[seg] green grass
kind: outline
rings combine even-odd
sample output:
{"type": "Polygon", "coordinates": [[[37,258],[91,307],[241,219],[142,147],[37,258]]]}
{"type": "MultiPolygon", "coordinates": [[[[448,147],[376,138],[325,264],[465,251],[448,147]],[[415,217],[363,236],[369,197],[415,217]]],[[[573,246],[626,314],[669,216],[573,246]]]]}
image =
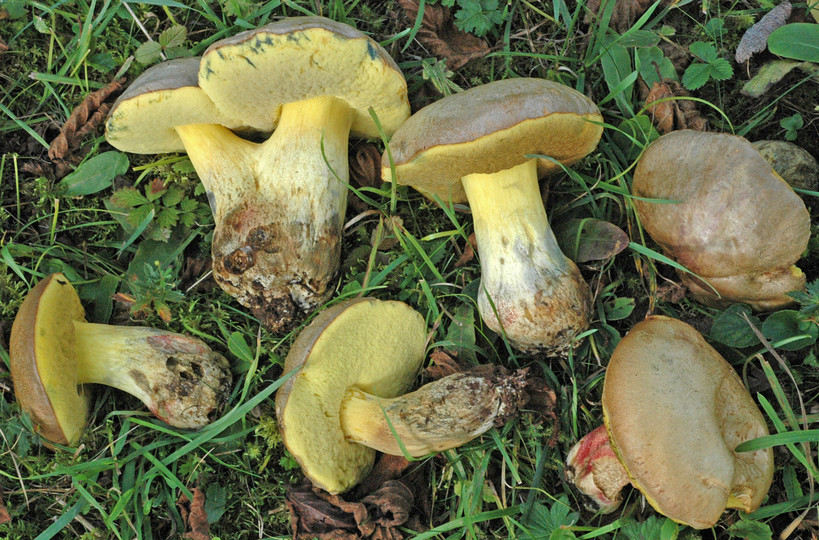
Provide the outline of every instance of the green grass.
{"type": "MultiPolygon", "coordinates": [[[[677,279],[671,266],[641,228],[629,194],[632,169],[651,131],[638,118],[645,110],[635,87],[639,72],[635,45],[665,42],[682,49],[694,41],[713,43],[720,57],[730,59],[742,33],[762,11],[738,2],[681,2],[673,9],[654,6],[621,35],[607,30],[612,4],[588,24],[584,2],[510,0],[498,4],[487,38],[494,50],[452,74],[415,40],[421,20],[405,20],[396,1],[347,0],[254,2],[250,0],[156,0],[146,3],[92,0],[0,2],[0,37],[10,49],[0,54],[0,362],[0,493],[12,520],[0,526],[0,539],[179,538],[186,530],[176,501],[197,487],[206,493],[212,535],[225,539],[290,537],[290,522],[283,498],[288,485],[300,482],[300,471],[278,435],[272,396],[284,380],[283,359],[300,327],[283,336],[272,335],[213,282],[206,269],[214,225],[196,175],[185,156],[129,156],[126,173],[105,179],[106,187],[84,196],[67,195],[64,186],[29,169],[45,161],[47,146],[82,97],[124,74],[130,82],[147,67],[131,60],[141,45],[177,25],[186,27],[186,40],[162,52],[200,54],[212,42],[282,17],[319,13],[371,34],[395,57],[407,79],[414,110],[446,93],[514,76],[545,77],[578,89],[599,102],[607,128],[595,153],[550,181],[547,211],[555,224],[578,217],[610,221],[628,233],[632,245],[614,257],[580,265],[596,299],[592,327],[567,359],[520,353],[482,325],[476,306],[480,271],[478,259],[456,266],[473,226],[464,208],[443,209],[406,187],[360,188],[370,207],[364,215],[349,211],[336,298],[360,294],[404,300],[420,312],[434,332],[428,349],[444,348],[471,362],[530,367],[556,390],[559,427],[554,447],[546,444],[555,433],[530,412],[465,446],[425,461],[431,517],[416,538],[768,538],[794,526],[793,539],[815,533],[817,467],[816,408],[819,403],[816,345],[796,351],[716,347],[735,366],[768,419],[772,437],[757,444],[775,445],[777,471],[767,502],[749,517],[728,511],[713,531],[696,532],[655,514],[634,489],[619,512],[605,517],[589,511],[562,471],[571,444],[602,422],[600,400],[605,365],[618,339],[649,312],[670,314],[706,330],[719,313],[686,300],[669,302],[669,285],[677,279]],[[47,450],[16,403],[9,374],[7,344],[12,320],[27,290],[43,276],[61,270],[77,285],[90,320],[120,324],[144,324],[196,335],[230,358],[236,380],[226,414],[195,434],[176,430],[148,415],[136,400],[113,390],[98,391],[88,429],[78,449],[47,450]],[[116,189],[133,186],[142,194],[155,178],[180,188],[183,198],[165,206],[197,209],[194,222],[162,224],[142,213],[128,222],[129,209],[109,212],[108,200],[116,189]],[[112,294],[132,296],[140,309],[134,313],[112,294]],[[381,250],[370,241],[375,231],[390,242],[381,250]],[[399,217],[401,227],[386,226],[399,217]]],[[[797,69],[759,99],[741,96],[745,68],[732,62],[734,77],[708,81],[692,95],[714,130],[734,132],[752,139],[786,138],[780,121],[799,113],[805,120],[796,140],[815,154],[819,135],[817,82],[797,69]]],[[[76,155],[84,162],[111,149],[99,131],[84,140],[76,155]]],[[[811,281],[819,277],[815,249],[800,262],[811,281]]]]}

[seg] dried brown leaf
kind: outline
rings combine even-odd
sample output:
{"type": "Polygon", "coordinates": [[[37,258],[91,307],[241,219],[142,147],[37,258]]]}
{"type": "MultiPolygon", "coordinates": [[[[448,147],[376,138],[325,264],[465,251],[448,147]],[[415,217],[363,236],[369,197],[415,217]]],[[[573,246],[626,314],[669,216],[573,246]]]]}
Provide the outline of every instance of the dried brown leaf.
{"type": "Polygon", "coordinates": [[[645,98],[645,102],[648,107],[648,111],[657,130],[662,134],[675,130],[688,129],[703,131],[707,130],[707,121],[700,113],[695,102],[690,100],[673,100],[661,101],[667,98],[678,97],[688,97],[689,95],[679,82],[670,79],[665,79],[655,82],[645,98]]]}
{"type": "Polygon", "coordinates": [[[458,268],[463,266],[467,264],[473,260],[475,255],[475,251],[474,247],[477,243],[474,231],[469,237],[465,246],[462,254],[455,263],[454,267],[458,268]]]}
{"type": "Polygon", "coordinates": [[[430,355],[431,364],[422,371],[422,377],[426,380],[437,380],[452,374],[464,371],[465,366],[447,352],[440,348],[434,350],[430,355]]]}
{"type": "Polygon", "coordinates": [[[406,527],[415,530],[420,530],[427,514],[422,499],[427,496],[423,483],[418,481],[422,468],[416,468],[408,474],[404,474],[411,463],[400,457],[384,455],[367,478],[359,485],[351,495],[332,495],[306,482],[289,488],[286,494],[286,504],[290,512],[294,540],[311,538],[341,540],[365,538],[375,540],[402,540],[406,538],[399,528],[406,527]],[[419,510],[424,515],[423,520],[418,514],[419,510]]]}
{"type": "Polygon", "coordinates": [[[556,444],[560,431],[559,427],[560,423],[556,411],[556,394],[544,379],[530,375],[527,381],[526,391],[529,397],[526,408],[536,414],[535,423],[542,423],[548,420],[552,427],[552,434],[546,442],[550,447],[556,444]]]}
{"type": "Polygon", "coordinates": [[[789,1],[786,0],[774,8],[770,11],[744,33],[738,46],[735,55],[735,60],[739,63],[743,63],[749,60],[756,53],[764,51],[767,46],[767,39],[772,32],[785,24],[792,11],[792,7],[789,1]]]}
{"type": "Polygon", "coordinates": [[[188,530],[181,538],[192,540],[209,540],[210,536],[209,525],[205,508],[205,494],[198,488],[194,488],[192,491],[194,498],[191,502],[186,495],[182,494],[179,498],[177,502],[181,516],[188,530]]]}
{"type": "MultiPolygon", "coordinates": [[[[416,35],[419,42],[430,49],[436,57],[445,59],[448,69],[455,71],[470,61],[484,56],[490,52],[488,44],[483,40],[473,35],[460,31],[455,27],[452,15],[449,9],[439,4],[433,4],[425,3],[421,26],[416,35]]],[[[419,0],[397,0],[410,20],[415,22],[419,9],[419,0]]]]}
{"type": "Polygon", "coordinates": [[[0,54],[4,53],[4,52],[8,51],[9,48],[7,44],[0,38],[0,54]]]}
{"type": "MultiPolygon", "coordinates": [[[[608,2],[615,2],[610,21],[609,27],[621,34],[633,26],[634,22],[654,3],[654,0],[588,0],[586,4],[587,11],[585,19],[585,23],[590,24],[598,20],[603,9],[608,2]]],[[[673,3],[673,0],[663,0],[660,4],[660,8],[673,3]]]]}
{"type": "Polygon", "coordinates": [[[367,508],[373,521],[378,525],[387,529],[394,529],[406,523],[413,507],[414,495],[409,485],[399,480],[387,480],[376,490],[362,499],[361,501],[367,508]]]}
{"type": "Polygon", "coordinates": [[[386,482],[400,477],[406,473],[412,463],[402,456],[397,456],[386,454],[381,454],[373,468],[367,476],[354,490],[354,498],[360,499],[375,491],[386,482]]]}
{"type": "MultiPolygon", "coordinates": [[[[350,180],[353,185],[360,187],[369,187],[378,188],[382,185],[381,172],[381,153],[373,143],[367,142],[361,142],[352,150],[349,162],[349,170],[350,180]]],[[[349,197],[349,202],[356,212],[362,212],[367,210],[370,206],[358,196],[349,197]]]]}
{"type": "Polygon", "coordinates": [[[0,491],[0,525],[10,522],[11,518],[9,513],[4,503],[2,496],[2,491],[0,491]]]}

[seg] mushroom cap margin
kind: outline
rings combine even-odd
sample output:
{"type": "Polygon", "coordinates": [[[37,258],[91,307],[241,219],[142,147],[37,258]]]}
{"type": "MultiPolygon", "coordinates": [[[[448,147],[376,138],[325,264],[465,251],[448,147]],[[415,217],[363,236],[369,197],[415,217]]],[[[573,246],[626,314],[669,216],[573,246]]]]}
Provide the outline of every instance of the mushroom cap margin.
{"type": "MultiPolygon", "coordinates": [[[[602,117],[597,106],[585,95],[569,87],[553,81],[534,78],[518,78],[501,80],[478,86],[436,101],[413,114],[392,136],[389,145],[398,183],[412,186],[428,196],[435,193],[444,201],[465,202],[467,198],[460,183],[460,178],[469,174],[488,174],[511,168],[526,161],[529,154],[547,155],[564,165],[570,165],[589,154],[597,145],[602,133],[602,117]]],[[[557,170],[561,166],[548,159],[538,159],[539,177],[557,170]]],[[[385,151],[382,161],[382,179],[391,181],[388,155],[385,151]]]]}
{"type": "Polygon", "coordinates": [[[760,506],[771,484],[773,472],[773,454],[770,448],[753,452],[737,453],[732,450],[744,441],[769,434],[764,418],[733,368],[689,324],[664,316],[651,316],[636,325],[617,346],[607,369],[603,392],[604,419],[612,445],[634,484],[656,510],[674,520],[700,529],[714,526],[729,503],[749,513],[760,506]]]}
{"type": "Polygon", "coordinates": [[[72,358],[73,346],[74,320],[84,321],[84,311],[76,291],[63,274],[55,273],[41,280],[26,296],[14,320],[9,344],[10,358],[10,367],[16,398],[21,407],[31,418],[40,435],[51,442],[72,446],[76,445],[87,421],[89,397],[77,388],[76,361],[72,358]],[[59,408],[60,403],[74,410],[69,411],[59,408]],[[48,309],[49,305],[60,309],[48,309]]]}
{"type": "Polygon", "coordinates": [[[385,49],[367,35],[348,25],[318,16],[288,18],[212,43],[204,53],[199,75],[199,84],[223,112],[263,131],[273,130],[283,104],[329,95],[345,101],[353,110],[352,134],[377,137],[379,132],[368,111],[372,106],[385,132],[390,135],[410,114],[406,81],[398,66],[385,49]]]}
{"type": "Polygon", "coordinates": [[[250,131],[243,123],[221,112],[198,85],[198,75],[201,56],[169,60],[153,66],[144,71],[116,100],[109,113],[105,123],[106,138],[110,144],[121,151],[142,154],[152,154],[186,151],[184,144],[174,128],[181,125],[202,124],[218,124],[233,130],[250,131]]]}

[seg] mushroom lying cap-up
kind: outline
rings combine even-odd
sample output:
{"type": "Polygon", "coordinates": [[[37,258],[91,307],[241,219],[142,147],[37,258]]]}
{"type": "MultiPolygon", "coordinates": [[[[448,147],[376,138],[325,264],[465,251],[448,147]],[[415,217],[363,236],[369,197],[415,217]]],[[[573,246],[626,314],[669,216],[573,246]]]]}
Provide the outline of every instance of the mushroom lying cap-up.
{"type": "Polygon", "coordinates": [[[744,138],[728,134],[682,130],[667,134],[654,141],[644,152],[635,169],[633,185],[634,203],[642,224],[651,237],[676,261],[693,273],[679,272],[680,277],[695,299],[708,305],[723,307],[732,303],[745,303],[758,310],[778,309],[794,302],[786,293],[805,288],[805,274],[795,264],[805,250],[810,236],[810,217],[803,202],[752,145],[744,138]]]}
{"type": "Polygon", "coordinates": [[[358,483],[371,470],[376,450],[395,455],[422,456],[462,445],[515,415],[526,399],[524,373],[507,373],[503,370],[485,367],[447,376],[407,394],[424,359],[426,336],[425,322],[419,314],[401,302],[361,298],[340,303],[320,313],[296,339],[285,361],[285,373],[297,370],[280,388],[276,397],[276,411],[284,443],[302,467],[304,474],[317,486],[332,493],[343,492],[358,483]]]}
{"type": "Polygon", "coordinates": [[[394,134],[382,160],[382,179],[414,187],[428,196],[438,196],[444,203],[468,201],[472,212],[482,271],[478,308],[487,327],[506,336],[514,346],[524,350],[545,350],[563,354],[574,345],[573,339],[588,327],[591,304],[590,292],[576,265],[560,251],[547,217],[538,186],[538,176],[578,161],[596,148],[602,132],[602,118],[596,105],[584,95],[564,85],[541,79],[521,78],[496,81],[443,98],[414,113],[394,134]],[[395,179],[389,165],[390,155],[394,163],[395,179]],[[543,154],[551,159],[530,156],[543,154]]]}
{"type": "Polygon", "coordinates": [[[616,347],[606,371],[603,393],[604,424],[608,437],[600,437],[599,429],[591,432],[592,442],[582,439],[569,454],[568,465],[575,484],[594,499],[604,511],[613,511],[620,502],[616,491],[625,484],[625,475],[616,471],[616,463],[610,459],[611,451],[618,457],[626,475],[657,511],[676,521],[701,529],[713,526],[728,507],[750,512],[758,508],[768,492],[773,476],[773,454],[770,448],[748,452],[735,452],[740,443],[769,434],[764,418],[733,368],[703,338],[695,329],[683,322],[665,316],[651,316],[635,326],[616,347]],[[600,455],[606,459],[599,468],[592,462],[600,455]]]}
{"type": "Polygon", "coordinates": [[[87,384],[94,383],[116,387],[137,397],[158,417],[174,427],[196,429],[205,426],[220,414],[229,394],[231,376],[227,360],[199,340],[181,334],[145,327],[113,326],[86,322],[79,296],[64,275],[57,273],[42,279],[27,295],[13,323],[10,341],[10,368],[16,397],[22,409],[30,415],[37,430],[47,441],[72,446],[76,445],[86,424],[90,394],[87,384]]]}

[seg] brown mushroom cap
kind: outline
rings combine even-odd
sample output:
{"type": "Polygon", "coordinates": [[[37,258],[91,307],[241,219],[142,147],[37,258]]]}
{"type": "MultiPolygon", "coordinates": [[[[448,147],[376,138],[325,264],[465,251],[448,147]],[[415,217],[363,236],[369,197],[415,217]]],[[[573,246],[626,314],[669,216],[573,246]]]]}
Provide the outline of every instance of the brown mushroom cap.
{"type": "Polygon", "coordinates": [[[202,124],[218,124],[231,129],[247,129],[240,121],[229,117],[218,109],[198,85],[198,75],[201,56],[169,60],[151,67],[141,74],[115,102],[106,121],[106,137],[110,144],[122,151],[143,154],[185,152],[185,145],[174,128],[181,125],[202,124]]]}
{"type": "Polygon", "coordinates": [[[752,452],[737,453],[733,450],[742,442],[769,434],[764,418],[733,368],[690,326],[680,321],[662,316],[651,316],[635,326],[616,347],[607,369],[603,392],[603,412],[611,444],[632,480],[656,510],[674,520],[698,528],[712,527],[726,508],[739,508],[749,512],[759,507],[771,484],[773,472],[773,454],[770,448],[752,452]]]}
{"type": "MultiPolygon", "coordinates": [[[[424,193],[438,195],[443,201],[466,202],[466,197],[460,182],[461,177],[471,174],[488,174],[511,168],[527,161],[526,155],[536,154],[549,156],[565,165],[570,165],[585,156],[596,147],[602,132],[602,118],[596,105],[584,95],[562,84],[542,79],[520,78],[496,81],[449,96],[425,107],[414,114],[395,132],[389,144],[398,183],[412,186],[424,193]]],[[[540,176],[560,167],[550,160],[539,159],[538,166],[540,176]]],[[[389,162],[385,152],[382,174],[384,180],[391,181],[389,162]]]]}
{"type": "Polygon", "coordinates": [[[757,309],[774,309],[793,302],[785,292],[804,288],[805,275],[794,265],[807,246],[810,234],[810,218],[803,202],[750,143],[743,138],[727,134],[681,130],[662,136],[650,145],[639,160],[634,175],[633,194],[638,197],[679,202],[673,204],[634,200],[641,221],[647,232],[671,257],[708,282],[721,294],[719,298],[709,286],[689,274],[679,274],[698,300],[712,306],[744,301],[757,309]]]}
{"type": "Polygon", "coordinates": [[[357,389],[379,397],[396,397],[409,389],[424,359],[426,336],[426,326],[423,318],[406,304],[395,301],[382,301],[370,298],[358,298],[343,302],[323,311],[297,337],[285,361],[284,372],[299,370],[279,388],[276,397],[276,411],[284,443],[300,464],[306,476],[318,486],[330,492],[341,492],[356,484],[369,472],[375,457],[374,449],[347,440],[341,426],[340,409],[347,390],[357,389]]]}
{"type": "Polygon", "coordinates": [[[378,137],[378,130],[368,111],[370,107],[374,109],[385,131],[391,134],[409,115],[406,82],[396,63],[378,43],[352,27],[323,17],[311,16],[288,18],[215,42],[204,53],[199,75],[199,84],[223,112],[258,129],[270,132],[275,126],[282,104],[301,101],[323,96],[333,96],[347,103],[353,110],[352,134],[378,137]]]}
{"type": "Polygon", "coordinates": [[[72,343],[74,330],[73,321],[84,321],[84,310],[74,289],[62,274],[52,274],[38,283],[25,298],[13,323],[10,340],[10,367],[16,398],[21,407],[31,418],[39,433],[45,438],[58,444],[73,445],[78,441],[87,421],[89,394],[78,384],[76,359],[66,343],[72,343]]]}

